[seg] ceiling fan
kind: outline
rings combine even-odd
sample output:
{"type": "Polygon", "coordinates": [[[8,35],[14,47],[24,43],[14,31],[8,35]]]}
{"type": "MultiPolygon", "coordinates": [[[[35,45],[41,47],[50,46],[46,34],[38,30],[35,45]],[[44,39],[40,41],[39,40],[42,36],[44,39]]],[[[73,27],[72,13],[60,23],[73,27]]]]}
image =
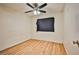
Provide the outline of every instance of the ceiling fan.
{"type": "Polygon", "coordinates": [[[33,10],[26,11],[25,13],[34,12],[34,15],[37,15],[41,13],[46,13],[46,11],[42,10],[41,9],[45,7],[47,4],[48,3],[45,3],[39,6],[38,3],[34,3],[30,4],[31,3],[26,3],[26,5],[27,5],[33,9],[33,10]]]}

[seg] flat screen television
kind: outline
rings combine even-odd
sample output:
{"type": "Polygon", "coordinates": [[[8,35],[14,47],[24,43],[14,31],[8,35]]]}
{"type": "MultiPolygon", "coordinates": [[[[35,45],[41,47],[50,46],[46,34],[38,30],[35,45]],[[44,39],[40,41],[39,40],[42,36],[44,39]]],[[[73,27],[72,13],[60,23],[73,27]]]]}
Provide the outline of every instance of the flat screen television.
{"type": "Polygon", "coordinates": [[[50,32],[54,32],[54,17],[48,17],[50,18],[45,18],[37,19],[37,24],[36,22],[37,26],[37,31],[50,32]]]}

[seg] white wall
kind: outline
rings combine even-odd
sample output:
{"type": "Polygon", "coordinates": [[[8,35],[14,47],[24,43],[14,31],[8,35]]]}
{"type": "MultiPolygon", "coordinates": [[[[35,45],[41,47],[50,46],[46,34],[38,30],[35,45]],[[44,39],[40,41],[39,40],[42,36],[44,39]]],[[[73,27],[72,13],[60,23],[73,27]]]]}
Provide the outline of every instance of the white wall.
{"type": "Polygon", "coordinates": [[[64,15],[63,17],[63,12],[59,12],[55,13],[51,13],[53,14],[49,13],[48,15],[48,13],[41,15],[37,17],[34,17],[32,21],[33,22],[32,25],[33,23],[32,28],[33,26],[32,34],[32,38],[37,39],[45,40],[50,41],[63,42],[64,37],[63,39],[64,35],[64,17],[63,19],[64,15]],[[36,27],[37,29],[36,25],[37,19],[40,18],[47,18],[48,17],[54,17],[55,19],[55,32],[36,32],[36,27]]]}
{"type": "Polygon", "coordinates": [[[63,33],[64,35],[64,24],[63,26],[64,23],[63,16],[64,18],[63,13],[64,12],[52,13],[54,14],[49,13],[48,15],[48,13],[41,15],[37,17],[29,17],[27,14],[21,13],[14,9],[1,5],[0,6],[0,50],[2,50],[9,47],[13,46],[19,43],[31,38],[34,39],[38,39],[42,40],[40,39],[50,41],[63,42],[64,37],[63,33]],[[48,17],[55,17],[55,32],[36,32],[36,22],[38,18],[47,18],[48,17]]]}
{"type": "Polygon", "coordinates": [[[18,12],[18,11],[4,6],[0,5],[0,50],[2,50],[6,48],[10,47],[14,45],[22,42],[30,38],[31,38],[31,18],[25,14],[23,13],[18,12]]]}
{"type": "Polygon", "coordinates": [[[64,16],[64,44],[66,49],[69,55],[70,54],[79,54],[79,49],[77,45],[73,45],[73,41],[79,40],[78,37],[79,39],[79,31],[78,33],[79,30],[77,30],[79,27],[79,25],[76,23],[79,23],[78,19],[79,21],[79,7],[78,9],[79,5],[79,4],[67,4],[65,5],[64,16]]]}

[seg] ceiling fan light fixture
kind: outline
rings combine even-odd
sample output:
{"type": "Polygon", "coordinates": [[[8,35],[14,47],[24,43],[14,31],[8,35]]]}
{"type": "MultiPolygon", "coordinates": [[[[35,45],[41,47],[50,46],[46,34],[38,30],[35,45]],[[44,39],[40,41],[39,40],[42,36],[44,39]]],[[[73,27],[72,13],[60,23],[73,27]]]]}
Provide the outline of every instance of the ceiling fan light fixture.
{"type": "Polygon", "coordinates": [[[40,13],[40,11],[35,10],[34,13],[34,15],[39,15],[40,13]]]}
{"type": "Polygon", "coordinates": [[[34,15],[40,15],[40,13],[46,13],[46,11],[42,10],[41,9],[45,7],[47,4],[48,3],[44,3],[41,5],[37,4],[39,3],[35,3],[29,4],[31,3],[26,3],[26,5],[27,5],[33,9],[33,10],[26,11],[25,13],[33,12],[34,15]]]}

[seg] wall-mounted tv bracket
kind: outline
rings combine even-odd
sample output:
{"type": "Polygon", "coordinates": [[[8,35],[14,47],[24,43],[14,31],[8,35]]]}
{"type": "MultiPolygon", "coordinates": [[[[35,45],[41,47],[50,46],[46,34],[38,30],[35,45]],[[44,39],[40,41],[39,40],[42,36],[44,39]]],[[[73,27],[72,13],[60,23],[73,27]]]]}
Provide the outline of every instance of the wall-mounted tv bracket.
{"type": "Polygon", "coordinates": [[[73,44],[77,44],[79,49],[79,41],[77,40],[78,41],[73,41],[73,44]]]}

